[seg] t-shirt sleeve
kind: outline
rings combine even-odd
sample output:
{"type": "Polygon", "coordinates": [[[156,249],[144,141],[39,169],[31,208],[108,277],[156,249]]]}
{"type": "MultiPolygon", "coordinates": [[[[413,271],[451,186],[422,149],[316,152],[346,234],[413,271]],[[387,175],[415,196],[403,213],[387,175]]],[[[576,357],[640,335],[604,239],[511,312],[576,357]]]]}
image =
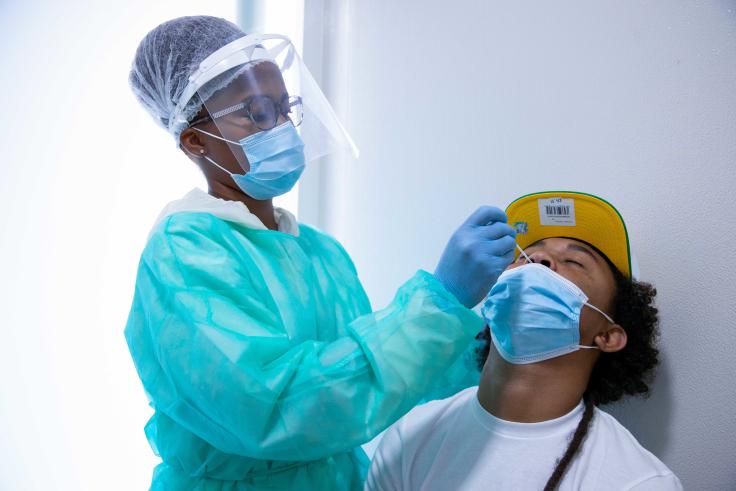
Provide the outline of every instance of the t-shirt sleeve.
{"type": "Polygon", "coordinates": [[[628,489],[631,491],[681,491],[683,488],[679,479],[672,473],[661,475],[657,475],[647,478],[642,481],[640,481],[628,489]]]}
{"type": "Polygon", "coordinates": [[[398,491],[402,489],[403,475],[403,452],[407,449],[403,449],[400,427],[403,420],[400,420],[388,429],[384,434],[379,445],[374,455],[366,481],[364,491],[398,491]]]}

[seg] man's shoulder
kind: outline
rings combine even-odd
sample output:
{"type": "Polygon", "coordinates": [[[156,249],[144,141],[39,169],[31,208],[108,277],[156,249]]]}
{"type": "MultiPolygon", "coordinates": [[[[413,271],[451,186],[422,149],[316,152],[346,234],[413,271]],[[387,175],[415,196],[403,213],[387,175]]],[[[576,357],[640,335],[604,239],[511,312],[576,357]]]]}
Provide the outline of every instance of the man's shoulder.
{"type": "Polygon", "coordinates": [[[642,445],[632,433],[613,416],[602,409],[596,408],[594,421],[595,445],[604,447],[605,461],[610,465],[604,465],[603,472],[610,473],[611,482],[623,482],[632,478],[636,481],[636,476],[643,480],[659,477],[674,476],[671,470],[656,456],[642,445]]]}
{"type": "Polygon", "coordinates": [[[611,414],[599,408],[595,408],[595,423],[594,423],[597,433],[604,437],[609,452],[616,452],[624,455],[635,455],[637,459],[644,458],[653,462],[661,464],[658,458],[641,445],[635,436],[611,414]]]}

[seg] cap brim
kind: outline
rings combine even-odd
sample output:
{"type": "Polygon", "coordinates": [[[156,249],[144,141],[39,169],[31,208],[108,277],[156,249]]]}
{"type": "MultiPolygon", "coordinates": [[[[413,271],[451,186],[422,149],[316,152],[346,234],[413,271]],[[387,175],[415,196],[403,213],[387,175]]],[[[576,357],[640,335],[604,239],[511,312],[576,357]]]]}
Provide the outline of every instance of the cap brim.
{"type": "Polygon", "coordinates": [[[625,223],[619,212],[609,203],[601,198],[590,194],[566,191],[552,191],[525,195],[512,202],[506,209],[509,224],[517,230],[516,241],[522,249],[540,240],[555,237],[563,237],[575,239],[591,244],[607,257],[616,268],[627,278],[632,278],[632,272],[629,239],[625,223]]]}

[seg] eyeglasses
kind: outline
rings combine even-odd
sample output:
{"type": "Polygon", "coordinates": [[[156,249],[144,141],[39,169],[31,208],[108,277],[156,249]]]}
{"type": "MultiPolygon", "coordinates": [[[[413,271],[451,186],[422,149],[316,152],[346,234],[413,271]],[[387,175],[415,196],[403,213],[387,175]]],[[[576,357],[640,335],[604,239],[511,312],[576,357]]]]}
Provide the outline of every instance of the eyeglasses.
{"type": "Polygon", "coordinates": [[[268,96],[255,96],[247,98],[242,102],[226,108],[204,117],[195,120],[189,123],[190,127],[230,115],[246,117],[260,130],[264,131],[276,127],[280,115],[289,118],[294,126],[299,126],[303,119],[303,105],[301,96],[285,96],[278,102],[268,96]]]}

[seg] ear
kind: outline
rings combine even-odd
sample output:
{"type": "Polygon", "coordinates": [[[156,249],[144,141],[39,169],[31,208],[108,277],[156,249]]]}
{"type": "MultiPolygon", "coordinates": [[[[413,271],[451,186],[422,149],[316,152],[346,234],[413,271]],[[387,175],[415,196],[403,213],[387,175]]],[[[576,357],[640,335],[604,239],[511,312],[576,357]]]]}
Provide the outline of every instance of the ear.
{"type": "Polygon", "coordinates": [[[618,324],[608,325],[606,330],[602,331],[595,335],[593,340],[596,345],[603,352],[617,352],[623,349],[627,343],[627,335],[625,330],[618,324]]]}
{"type": "Polygon", "coordinates": [[[179,139],[182,149],[191,157],[202,157],[207,154],[207,150],[196,131],[195,131],[190,128],[186,128],[180,135],[179,139]]]}

